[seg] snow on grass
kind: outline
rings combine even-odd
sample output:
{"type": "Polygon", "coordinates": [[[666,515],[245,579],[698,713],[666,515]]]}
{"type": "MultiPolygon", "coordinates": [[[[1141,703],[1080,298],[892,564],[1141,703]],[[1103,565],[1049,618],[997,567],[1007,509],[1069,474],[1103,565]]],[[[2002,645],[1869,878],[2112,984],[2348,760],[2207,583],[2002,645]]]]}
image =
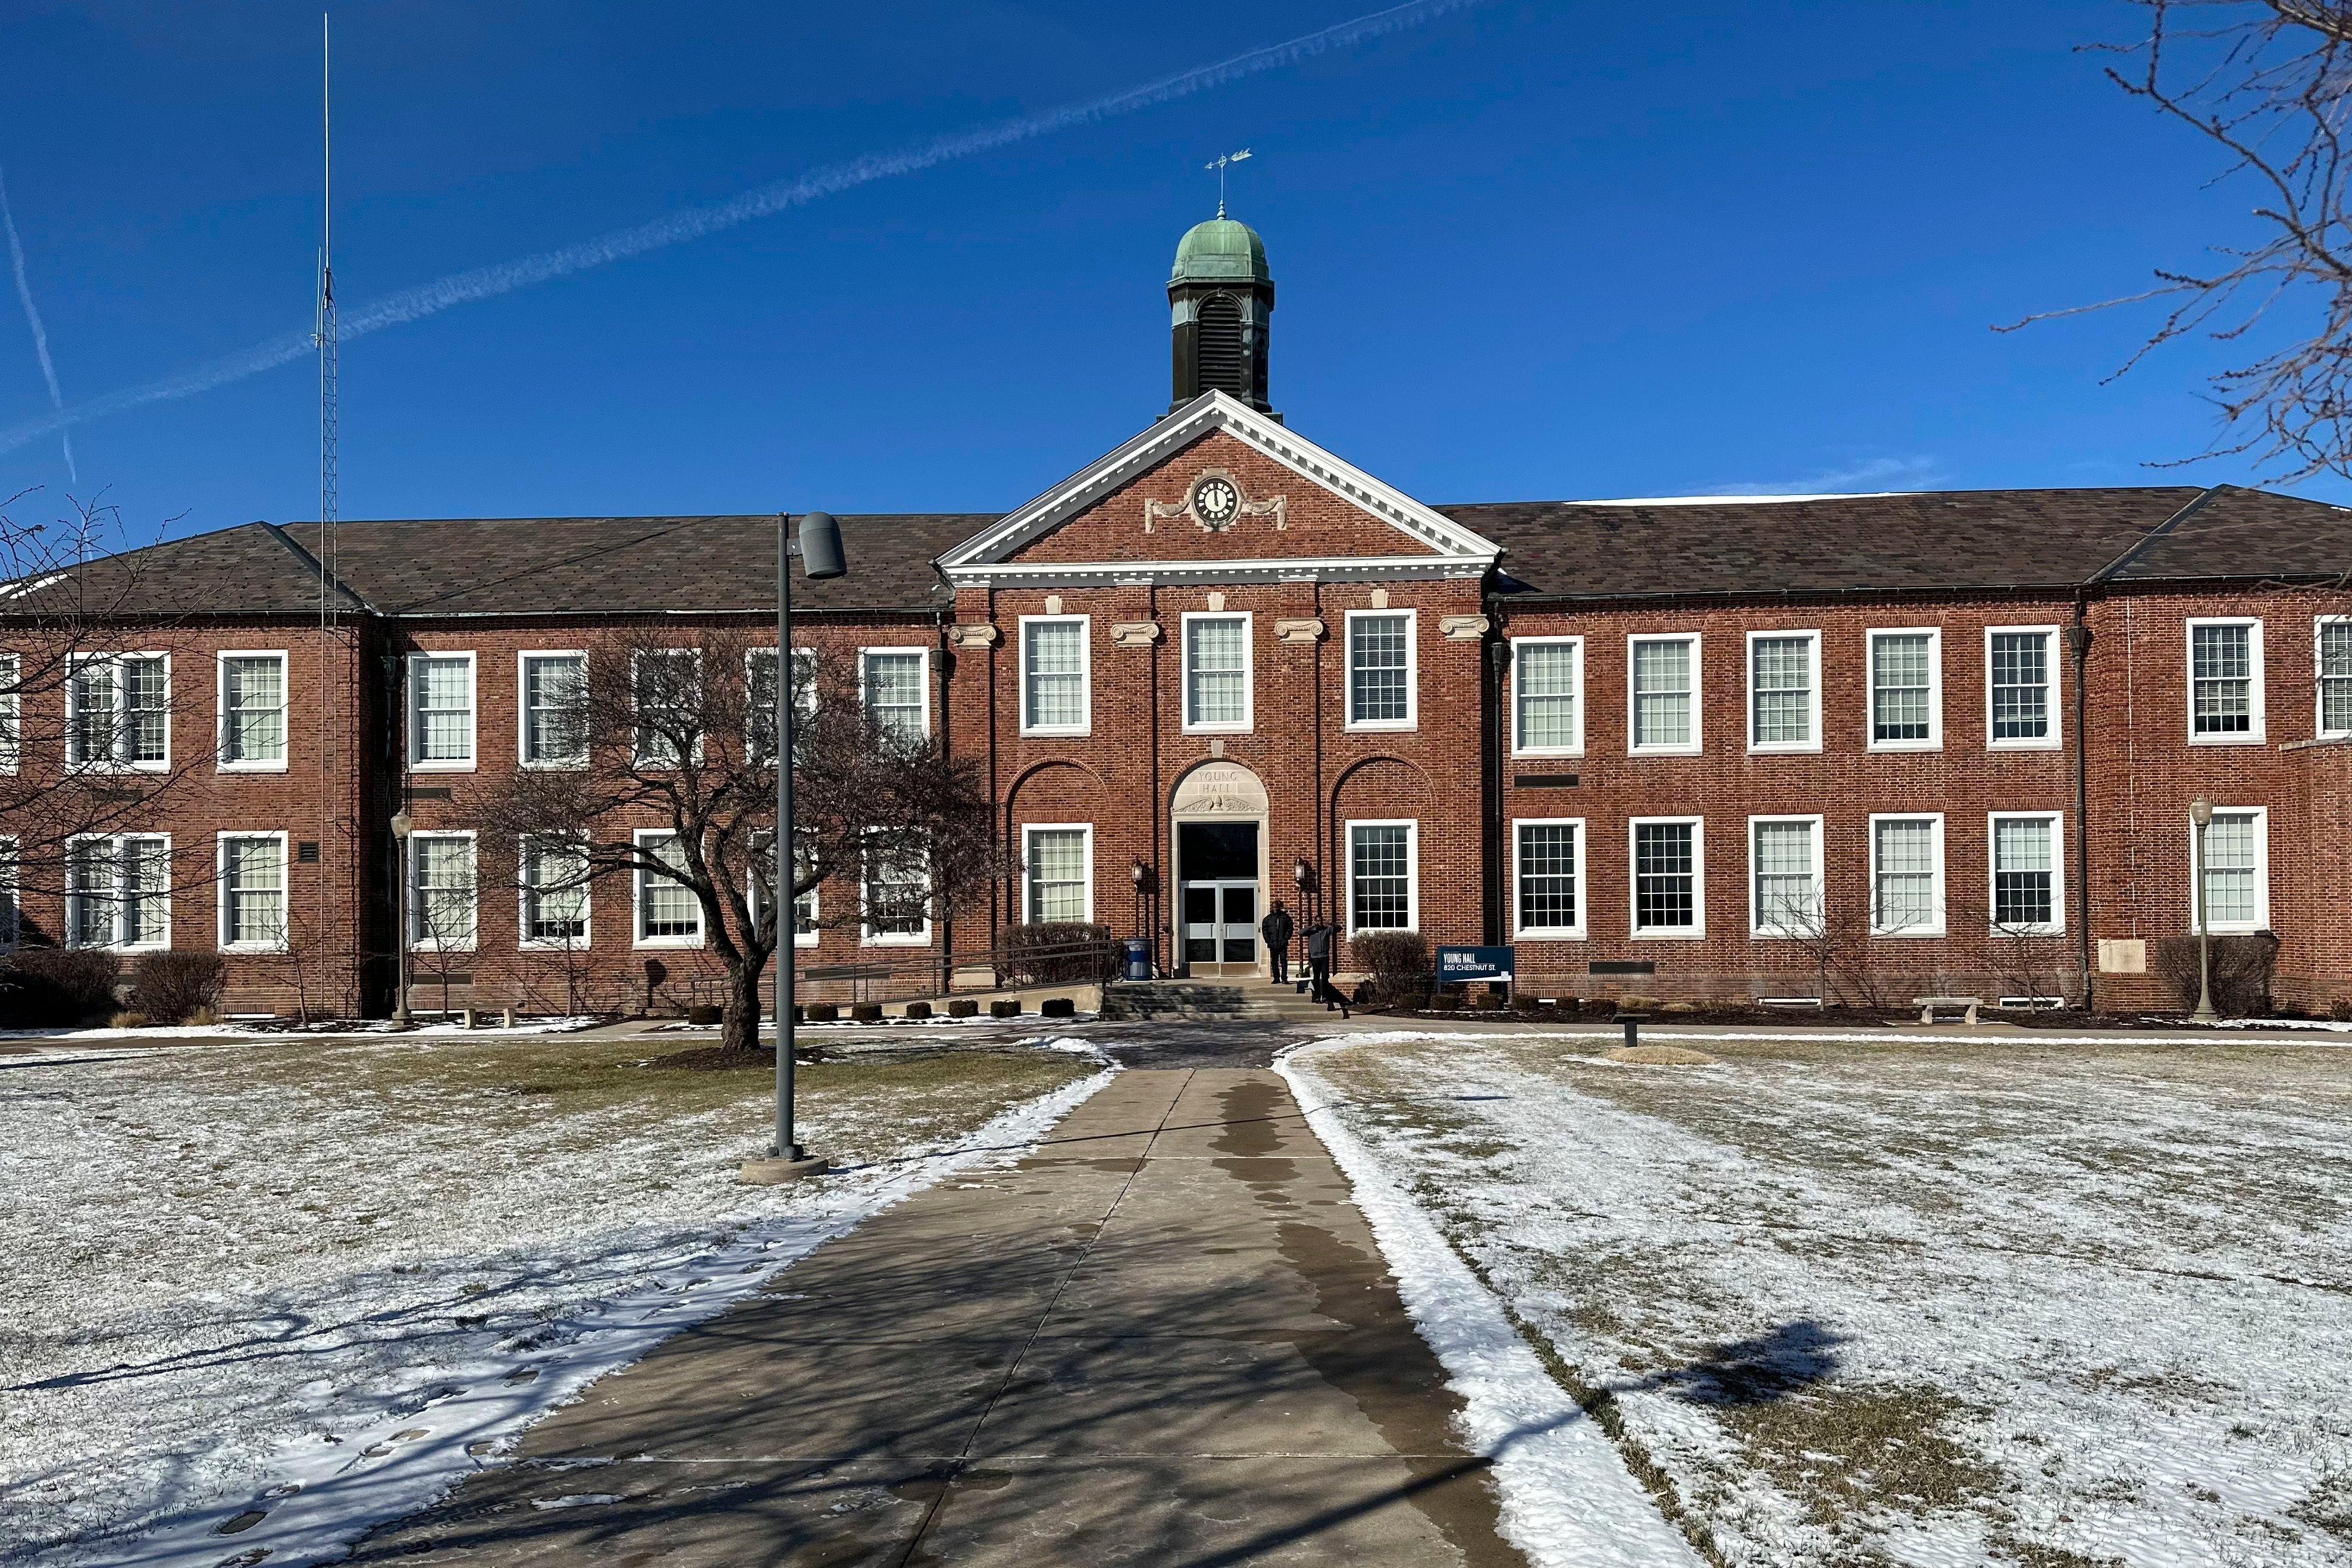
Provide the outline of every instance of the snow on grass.
{"type": "Polygon", "coordinates": [[[827,1238],[955,1169],[1014,1154],[1108,1076],[1063,1050],[884,1047],[801,1070],[801,1136],[847,1170],[819,1184],[740,1188],[734,1172],[770,1134],[771,1072],[665,1070],[649,1041],[404,1040],[206,1046],[0,1071],[0,1253],[11,1261],[0,1317],[0,1560],[210,1565],[266,1545],[272,1566],[334,1558],[366,1524],[424,1506],[548,1407],[748,1291],[827,1238]]]}
{"type": "Polygon", "coordinates": [[[594,1016],[572,1015],[527,1019],[509,1027],[482,1021],[470,1030],[456,1020],[401,1025],[386,1020],[334,1021],[303,1025],[250,1023],[233,1021],[206,1025],[145,1025],[138,1028],[98,1027],[0,1030],[0,1040],[36,1040],[62,1042],[213,1040],[277,1040],[292,1037],[360,1037],[398,1034],[404,1038],[512,1038],[572,1033],[593,1028],[606,1020],[594,1016]]]}
{"type": "Polygon", "coordinates": [[[1695,1536],[1719,1563],[2030,1564],[2036,1568],[2308,1568],[2352,1563],[2352,1083],[2340,1051],[2207,1036],[2197,1050],[2134,1040],[2059,1044],[2037,1038],[1907,1044],[1712,1038],[1713,1066],[1642,1067],[1601,1061],[1598,1040],[1465,1033],[1343,1038],[1286,1059],[1301,1095],[1371,1152],[1502,1300],[1550,1367],[1616,1429],[1630,1464],[1666,1484],[1695,1536]]]}

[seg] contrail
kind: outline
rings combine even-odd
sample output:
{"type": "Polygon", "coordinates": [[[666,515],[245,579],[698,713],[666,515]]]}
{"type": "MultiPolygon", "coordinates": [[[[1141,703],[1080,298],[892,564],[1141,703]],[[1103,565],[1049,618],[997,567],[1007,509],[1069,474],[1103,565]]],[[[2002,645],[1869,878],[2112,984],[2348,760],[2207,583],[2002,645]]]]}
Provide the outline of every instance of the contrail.
{"type": "MultiPolygon", "coordinates": [[[[721,203],[693,208],[545,253],[450,275],[343,313],[340,328],[344,340],[417,320],[450,308],[703,236],[871,183],[911,173],[1071,128],[1125,115],[1483,4],[1486,0],[1412,0],[1328,28],[1092,100],[941,138],[900,152],[866,156],[762,186],[721,203]]],[[[313,352],[311,334],[299,330],[166,379],[88,400],[47,417],[0,429],[0,453],[54,431],[147,404],[184,398],[249,377],[313,352]]]]}
{"type": "MultiPolygon", "coordinates": [[[[53,408],[62,417],[64,407],[60,386],[49,350],[46,330],[30,288],[26,258],[5,188],[5,168],[0,168],[0,226],[5,226],[16,290],[31,331],[40,369],[46,380],[53,408]]],[[[70,479],[78,485],[78,470],[68,433],[61,423],[58,428],[70,479]]]]}

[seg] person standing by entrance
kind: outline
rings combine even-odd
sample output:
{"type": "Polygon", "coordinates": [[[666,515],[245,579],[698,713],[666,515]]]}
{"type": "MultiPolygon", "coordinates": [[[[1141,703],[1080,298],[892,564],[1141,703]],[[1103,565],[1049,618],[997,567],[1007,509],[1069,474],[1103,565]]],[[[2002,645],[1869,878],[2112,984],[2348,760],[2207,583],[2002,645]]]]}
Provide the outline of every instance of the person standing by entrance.
{"type": "Polygon", "coordinates": [[[1268,950],[1272,979],[1278,984],[1289,983],[1287,947],[1294,934],[1294,923],[1282,900],[1278,898],[1274,901],[1271,911],[1261,924],[1261,933],[1268,950]]]}
{"type": "Polygon", "coordinates": [[[1327,1009],[1337,1005],[1345,1019],[1349,1016],[1347,999],[1335,990],[1330,981],[1332,949],[1337,929],[1330,922],[1325,922],[1308,929],[1306,934],[1307,951],[1310,974],[1310,994],[1325,1003],[1327,1009]]]}

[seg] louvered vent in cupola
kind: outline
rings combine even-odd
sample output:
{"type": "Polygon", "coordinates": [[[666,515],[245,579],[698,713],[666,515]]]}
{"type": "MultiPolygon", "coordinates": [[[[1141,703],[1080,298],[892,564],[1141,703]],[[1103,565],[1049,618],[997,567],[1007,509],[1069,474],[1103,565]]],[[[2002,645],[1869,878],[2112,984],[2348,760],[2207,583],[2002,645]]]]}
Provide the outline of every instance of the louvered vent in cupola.
{"type": "Polygon", "coordinates": [[[1200,307],[1198,349],[1201,389],[1223,391],[1240,399],[1251,395],[1240,307],[1232,297],[1220,294],[1202,301],[1200,307]]]}

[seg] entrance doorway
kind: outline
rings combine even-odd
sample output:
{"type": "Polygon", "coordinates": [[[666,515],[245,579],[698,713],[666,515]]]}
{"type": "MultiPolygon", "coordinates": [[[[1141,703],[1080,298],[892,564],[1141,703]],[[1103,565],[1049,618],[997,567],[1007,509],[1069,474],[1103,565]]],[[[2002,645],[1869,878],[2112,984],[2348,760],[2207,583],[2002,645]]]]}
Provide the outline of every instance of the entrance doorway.
{"type": "Polygon", "coordinates": [[[1255,822],[1179,823],[1178,839],[1181,954],[1187,972],[1196,976],[1255,975],[1259,969],[1259,824],[1255,822]]]}

